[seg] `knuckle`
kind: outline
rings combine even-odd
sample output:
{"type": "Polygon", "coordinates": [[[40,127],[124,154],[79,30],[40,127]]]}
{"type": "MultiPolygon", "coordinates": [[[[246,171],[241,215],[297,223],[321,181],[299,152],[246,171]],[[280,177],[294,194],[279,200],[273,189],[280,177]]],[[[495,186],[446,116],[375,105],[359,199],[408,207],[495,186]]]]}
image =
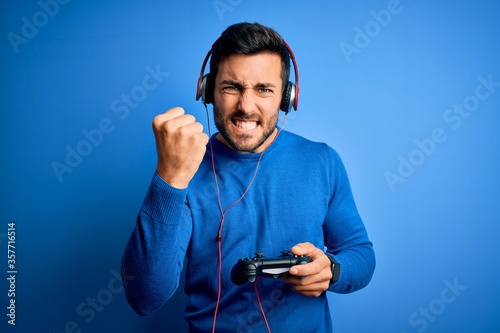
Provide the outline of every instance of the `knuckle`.
{"type": "Polygon", "coordinates": [[[164,122],[161,126],[162,130],[167,133],[171,133],[175,131],[175,121],[171,120],[164,122]]]}
{"type": "Polygon", "coordinates": [[[203,132],[204,127],[201,123],[197,122],[195,123],[196,125],[196,127],[199,132],[203,132]]]}
{"type": "Polygon", "coordinates": [[[181,136],[185,137],[189,135],[189,129],[184,126],[178,127],[177,129],[177,124],[171,124],[176,127],[178,132],[181,136]]]}
{"type": "Polygon", "coordinates": [[[186,121],[189,122],[196,122],[196,118],[193,115],[189,114],[184,114],[183,117],[185,117],[186,121]]]}
{"type": "Polygon", "coordinates": [[[176,118],[166,121],[164,127],[167,132],[174,133],[179,133],[182,135],[186,135],[188,132],[184,126],[182,126],[182,122],[179,118],[176,118]]]}
{"type": "Polygon", "coordinates": [[[177,107],[179,106],[175,107],[174,107],[165,112],[165,115],[167,115],[172,118],[182,115],[186,112],[185,111],[182,107],[177,107]]]}
{"type": "Polygon", "coordinates": [[[152,123],[153,128],[156,129],[160,127],[161,127],[162,121],[163,123],[161,115],[158,115],[154,117],[152,123]]]}
{"type": "Polygon", "coordinates": [[[201,133],[199,136],[199,141],[204,147],[208,142],[209,140],[208,135],[204,134],[206,133],[201,133]]]}

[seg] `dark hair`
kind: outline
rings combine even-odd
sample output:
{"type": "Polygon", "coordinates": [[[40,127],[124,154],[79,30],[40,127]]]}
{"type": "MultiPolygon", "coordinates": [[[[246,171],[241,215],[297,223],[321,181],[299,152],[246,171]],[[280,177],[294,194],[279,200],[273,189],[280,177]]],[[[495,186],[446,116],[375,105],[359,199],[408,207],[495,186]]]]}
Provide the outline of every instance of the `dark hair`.
{"type": "Polygon", "coordinates": [[[245,22],[235,24],[230,26],[222,33],[220,37],[213,45],[210,63],[210,76],[214,83],[217,74],[219,65],[222,59],[231,55],[237,54],[250,55],[266,52],[274,53],[280,56],[282,63],[281,75],[282,81],[282,88],[284,88],[289,80],[290,68],[290,54],[287,46],[282,37],[273,29],[258,23],[249,23],[245,22]]]}

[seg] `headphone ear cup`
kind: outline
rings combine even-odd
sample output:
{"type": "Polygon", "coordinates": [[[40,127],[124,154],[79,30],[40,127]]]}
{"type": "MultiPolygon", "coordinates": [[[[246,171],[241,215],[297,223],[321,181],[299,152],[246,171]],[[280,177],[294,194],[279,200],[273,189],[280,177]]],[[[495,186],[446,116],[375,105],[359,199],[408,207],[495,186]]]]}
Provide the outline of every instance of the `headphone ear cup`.
{"type": "Polygon", "coordinates": [[[196,100],[199,100],[201,97],[201,101],[205,104],[209,104],[212,103],[213,97],[212,99],[213,94],[210,94],[210,78],[209,74],[206,74],[198,79],[198,85],[196,95],[196,100]]]}
{"type": "Polygon", "coordinates": [[[202,103],[209,104],[213,103],[213,94],[212,81],[210,73],[209,73],[205,75],[204,75],[201,81],[200,86],[200,95],[202,99],[202,103]]]}
{"type": "Polygon", "coordinates": [[[288,81],[283,92],[280,108],[280,110],[285,111],[283,112],[288,113],[293,105],[295,104],[295,86],[292,82],[288,81]]]}

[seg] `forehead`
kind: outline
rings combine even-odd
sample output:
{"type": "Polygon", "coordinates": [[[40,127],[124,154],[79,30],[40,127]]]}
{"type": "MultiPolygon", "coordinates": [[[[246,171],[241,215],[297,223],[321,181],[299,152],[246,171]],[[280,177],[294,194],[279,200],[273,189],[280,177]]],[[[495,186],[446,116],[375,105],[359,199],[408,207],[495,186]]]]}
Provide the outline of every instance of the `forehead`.
{"type": "Polygon", "coordinates": [[[259,82],[264,82],[281,83],[281,59],[279,55],[272,53],[260,53],[252,55],[247,55],[235,54],[221,59],[216,80],[217,81],[230,79],[245,82],[250,82],[254,83],[259,82]]]}

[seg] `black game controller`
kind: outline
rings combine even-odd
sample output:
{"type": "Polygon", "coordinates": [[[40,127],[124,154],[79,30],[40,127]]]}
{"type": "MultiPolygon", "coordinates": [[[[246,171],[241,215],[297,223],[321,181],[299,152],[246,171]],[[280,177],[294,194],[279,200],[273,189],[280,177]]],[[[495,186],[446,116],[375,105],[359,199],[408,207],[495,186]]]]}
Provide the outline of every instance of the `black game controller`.
{"type": "Polygon", "coordinates": [[[275,279],[280,278],[286,274],[291,266],[309,263],[311,261],[309,256],[303,255],[293,255],[288,251],[280,251],[283,253],[277,258],[269,259],[263,256],[263,253],[259,252],[255,253],[255,258],[249,258],[239,259],[231,271],[231,278],[234,284],[238,285],[242,285],[246,282],[254,282],[258,276],[266,277],[275,279]]]}

